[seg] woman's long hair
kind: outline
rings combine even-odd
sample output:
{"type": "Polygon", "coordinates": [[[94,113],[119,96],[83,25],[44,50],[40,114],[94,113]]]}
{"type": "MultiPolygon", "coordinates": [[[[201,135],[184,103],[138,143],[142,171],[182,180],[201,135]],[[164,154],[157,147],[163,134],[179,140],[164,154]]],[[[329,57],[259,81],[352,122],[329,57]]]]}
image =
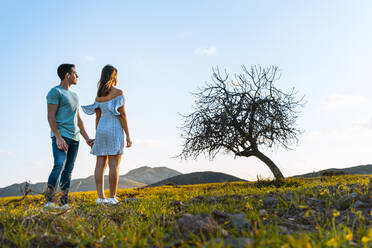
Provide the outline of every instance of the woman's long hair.
{"type": "Polygon", "coordinates": [[[111,65],[105,65],[102,70],[101,77],[98,83],[98,87],[97,96],[99,97],[108,95],[111,89],[116,81],[117,69],[111,65]]]}

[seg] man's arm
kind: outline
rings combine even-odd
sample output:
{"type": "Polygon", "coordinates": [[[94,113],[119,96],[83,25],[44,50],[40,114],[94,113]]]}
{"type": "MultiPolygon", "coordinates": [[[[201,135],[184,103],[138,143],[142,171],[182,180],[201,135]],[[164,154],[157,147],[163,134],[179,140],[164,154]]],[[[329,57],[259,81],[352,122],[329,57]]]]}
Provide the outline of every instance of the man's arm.
{"type": "Polygon", "coordinates": [[[82,119],[80,117],[79,111],[77,112],[78,122],[78,126],[83,137],[86,141],[89,146],[92,146],[94,141],[94,140],[89,138],[88,134],[86,133],[84,125],[82,119]]]}
{"type": "Polygon", "coordinates": [[[57,123],[55,117],[58,107],[58,105],[54,104],[47,104],[47,117],[49,125],[56,138],[56,141],[58,149],[65,151],[67,151],[68,148],[66,143],[60,134],[57,123]]]}

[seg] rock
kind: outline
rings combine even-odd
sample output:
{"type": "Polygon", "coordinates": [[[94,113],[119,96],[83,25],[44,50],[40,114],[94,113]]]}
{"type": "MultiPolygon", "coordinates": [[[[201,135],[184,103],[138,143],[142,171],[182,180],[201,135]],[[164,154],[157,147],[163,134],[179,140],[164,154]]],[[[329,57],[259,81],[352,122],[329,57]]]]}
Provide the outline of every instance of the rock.
{"type": "MultiPolygon", "coordinates": [[[[182,236],[186,238],[189,238],[191,233],[192,233],[199,236],[201,231],[203,233],[204,237],[209,238],[210,234],[215,235],[218,229],[220,229],[218,225],[210,215],[206,214],[198,215],[185,214],[179,219],[178,219],[174,225],[174,229],[177,231],[176,234],[182,236]]],[[[221,230],[221,232],[224,237],[228,237],[228,233],[226,230],[222,229],[221,230]]]]}
{"type": "Polygon", "coordinates": [[[196,202],[197,203],[205,201],[205,197],[201,195],[199,195],[189,200],[191,202],[196,202]]]}
{"type": "Polygon", "coordinates": [[[168,206],[168,208],[173,208],[175,212],[180,212],[183,208],[188,207],[181,201],[177,200],[173,200],[168,206]]]}
{"type": "Polygon", "coordinates": [[[278,225],[277,228],[280,233],[287,234],[289,233],[289,230],[286,226],[278,225]]]}
{"type": "Polygon", "coordinates": [[[260,215],[258,216],[264,217],[262,216],[267,216],[268,214],[267,210],[263,209],[260,209],[258,213],[260,215]]]}
{"type": "Polygon", "coordinates": [[[354,203],[353,207],[354,205],[354,208],[367,208],[368,206],[368,204],[364,202],[358,200],[354,203]]]}
{"type": "Polygon", "coordinates": [[[223,224],[228,220],[229,216],[230,215],[226,213],[221,211],[215,210],[213,210],[212,213],[213,218],[217,221],[218,224],[223,224]]]}
{"type": "Polygon", "coordinates": [[[290,202],[295,200],[295,194],[292,192],[288,192],[284,197],[286,200],[290,202]]]}
{"type": "Polygon", "coordinates": [[[315,229],[313,225],[308,225],[293,223],[288,223],[288,228],[294,232],[309,231],[314,231],[315,229]]]}
{"type": "Polygon", "coordinates": [[[316,198],[305,198],[306,201],[309,206],[315,207],[319,207],[323,205],[323,202],[320,200],[316,198]]]}
{"type": "Polygon", "coordinates": [[[271,196],[267,197],[262,201],[262,202],[265,207],[274,207],[276,206],[278,201],[277,198],[273,197],[269,197],[271,196]]]}
{"type": "Polygon", "coordinates": [[[219,202],[225,202],[233,200],[241,200],[245,197],[244,196],[236,194],[232,194],[234,195],[215,196],[204,196],[200,195],[193,198],[188,201],[188,202],[193,203],[204,203],[215,204],[219,202]]]}
{"type": "Polygon", "coordinates": [[[184,206],[185,204],[181,201],[177,200],[173,200],[169,205],[169,207],[173,207],[178,206],[176,207],[180,206],[184,206]]]}
{"type": "Polygon", "coordinates": [[[241,212],[242,213],[233,214],[229,216],[229,226],[235,227],[240,230],[241,229],[250,227],[247,221],[247,218],[245,213],[241,212]]]}
{"type": "Polygon", "coordinates": [[[359,196],[358,192],[354,192],[349,195],[351,199],[355,200],[355,198],[356,200],[359,196]]]}
{"type": "MultiPolygon", "coordinates": [[[[241,238],[235,238],[219,239],[214,239],[214,244],[217,245],[223,242],[224,246],[224,247],[228,246],[232,248],[244,248],[248,246],[253,246],[255,243],[256,242],[252,239],[244,237],[239,237],[241,238]]],[[[211,243],[213,242],[209,241],[208,244],[207,244],[202,247],[211,247],[211,243]]],[[[214,245],[213,247],[215,247],[214,245]]]]}
{"type": "Polygon", "coordinates": [[[336,200],[334,204],[336,209],[339,210],[345,210],[349,208],[350,206],[350,200],[346,198],[342,198],[338,200],[336,200]]]}
{"type": "Polygon", "coordinates": [[[197,196],[188,201],[188,202],[193,203],[210,203],[214,204],[217,203],[217,200],[215,196],[204,196],[200,195],[198,196],[197,196]]]}

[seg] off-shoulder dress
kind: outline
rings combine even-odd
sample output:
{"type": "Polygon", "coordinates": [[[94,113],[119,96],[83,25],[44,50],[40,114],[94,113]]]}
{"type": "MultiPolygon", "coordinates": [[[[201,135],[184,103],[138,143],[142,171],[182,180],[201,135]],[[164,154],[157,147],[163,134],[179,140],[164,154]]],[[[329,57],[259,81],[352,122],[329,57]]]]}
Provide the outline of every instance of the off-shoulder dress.
{"type": "Polygon", "coordinates": [[[124,105],[125,99],[123,95],[119,95],[108,101],[104,102],[99,102],[95,101],[92,105],[81,106],[84,112],[89,115],[95,114],[95,109],[99,108],[102,114],[97,127],[96,132],[95,140],[91,150],[91,154],[98,156],[115,155],[119,154],[123,154],[124,142],[124,132],[119,118],[120,112],[119,114],[118,108],[124,105]]]}

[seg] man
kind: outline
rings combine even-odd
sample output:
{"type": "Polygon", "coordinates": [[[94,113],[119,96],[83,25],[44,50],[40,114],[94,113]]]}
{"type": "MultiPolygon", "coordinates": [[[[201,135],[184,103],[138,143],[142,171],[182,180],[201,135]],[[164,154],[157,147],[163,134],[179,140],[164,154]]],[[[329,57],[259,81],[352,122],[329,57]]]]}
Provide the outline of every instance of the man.
{"type": "Polygon", "coordinates": [[[83,136],[89,146],[93,145],[94,140],[89,138],[85,130],[83,122],[80,117],[79,112],[78,95],[70,90],[71,85],[76,85],[78,76],[74,64],[61,64],[56,71],[61,80],[60,84],[52,88],[47,95],[47,104],[48,120],[51,130],[52,146],[54,161],[54,166],[48,179],[48,187],[45,194],[47,202],[44,207],[52,207],[59,208],[53,203],[58,180],[60,177],[60,187],[62,191],[62,195],[60,202],[63,208],[70,208],[68,204],[68,198],[71,176],[78,150],[79,144],[79,133],[83,136]]]}

